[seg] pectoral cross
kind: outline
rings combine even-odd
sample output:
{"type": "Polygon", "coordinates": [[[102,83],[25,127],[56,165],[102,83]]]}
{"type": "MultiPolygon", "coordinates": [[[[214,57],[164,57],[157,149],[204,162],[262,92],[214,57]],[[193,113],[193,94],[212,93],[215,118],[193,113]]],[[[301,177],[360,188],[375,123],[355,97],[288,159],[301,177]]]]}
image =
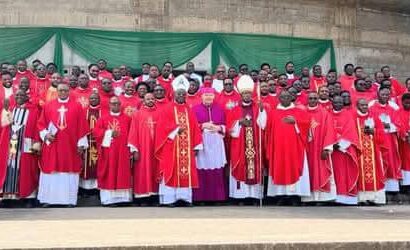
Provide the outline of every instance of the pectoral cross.
{"type": "Polygon", "coordinates": [[[60,118],[58,124],[59,129],[62,130],[66,128],[67,126],[65,116],[65,114],[68,110],[64,105],[62,106],[57,110],[59,113],[60,114],[60,118]]]}

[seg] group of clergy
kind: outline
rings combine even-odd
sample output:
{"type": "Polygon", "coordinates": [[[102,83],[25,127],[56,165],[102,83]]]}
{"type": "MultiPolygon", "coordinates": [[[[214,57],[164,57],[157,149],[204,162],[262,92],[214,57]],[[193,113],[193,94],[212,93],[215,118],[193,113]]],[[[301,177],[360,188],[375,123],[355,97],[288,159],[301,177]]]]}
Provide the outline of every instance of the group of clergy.
{"type": "Polygon", "coordinates": [[[158,66],[142,63],[142,74],[133,79],[126,64],[108,71],[105,59],[89,65],[87,74],[75,65],[64,79],[53,63],[45,65],[36,59],[29,70],[25,60],[19,60],[16,65],[1,63],[0,107],[1,111],[0,144],[0,202],[19,199],[31,206],[38,201],[42,206],[76,206],[79,190],[98,190],[101,205],[112,206],[130,203],[191,206],[193,202],[220,203],[232,199],[240,203],[255,203],[267,197],[273,197],[276,204],[295,205],[305,201],[320,204],[324,202],[352,205],[361,204],[386,204],[386,192],[397,194],[410,186],[410,78],[403,85],[390,75],[390,68],[385,66],[371,78],[362,67],[346,64],[340,77],[333,69],[323,76],[321,65],[302,68],[300,75],[295,75],[293,62],[285,64],[285,73],[281,74],[267,63],[263,63],[258,71],[249,71],[247,64],[227,69],[222,65],[218,66],[215,74],[197,75],[193,62],[186,63],[186,71],[174,78],[172,62],[166,62],[160,70],[158,66]]]}

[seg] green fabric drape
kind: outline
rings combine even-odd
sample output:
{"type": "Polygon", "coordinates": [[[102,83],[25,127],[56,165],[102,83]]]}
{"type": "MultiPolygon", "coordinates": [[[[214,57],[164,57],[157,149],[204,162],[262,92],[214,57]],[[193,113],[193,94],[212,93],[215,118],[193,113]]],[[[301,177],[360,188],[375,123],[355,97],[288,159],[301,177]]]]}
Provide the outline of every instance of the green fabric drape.
{"type": "Polygon", "coordinates": [[[62,43],[66,43],[68,47],[87,60],[94,62],[101,58],[107,59],[109,68],[125,64],[133,68],[139,68],[142,63],[147,62],[161,66],[166,61],[173,61],[175,68],[193,59],[211,43],[211,53],[210,57],[212,68],[214,71],[222,58],[230,66],[238,66],[242,63],[247,63],[252,69],[258,69],[261,63],[267,62],[274,66],[279,67],[279,71],[283,71],[283,65],[288,61],[293,61],[297,72],[304,66],[313,67],[327,51],[330,50],[332,68],[336,67],[334,46],[332,40],[309,39],[268,35],[240,34],[210,33],[182,33],[160,32],[144,32],[97,30],[66,28],[16,28],[0,28],[0,62],[9,61],[14,63],[19,59],[28,57],[38,50],[54,35],[56,40],[54,55],[54,62],[62,72],[64,63],[62,43]]]}
{"type": "Polygon", "coordinates": [[[16,63],[18,60],[26,58],[33,54],[41,48],[55,33],[54,29],[50,28],[7,28],[0,28],[0,62],[5,62],[16,63]]]}
{"type": "Polygon", "coordinates": [[[64,68],[63,61],[63,54],[62,41],[61,32],[57,31],[55,39],[54,58],[54,62],[57,66],[57,68],[58,72],[63,73],[63,66],[64,68]]]}
{"type": "Polygon", "coordinates": [[[96,61],[101,58],[106,59],[111,67],[126,63],[128,65],[132,67],[139,68],[143,62],[147,62],[161,66],[166,61],[171,61],[177,67],[185,63],[193,58],[206,48],[206,46],[210,43],[212,36],[207,34],[185,33],[140,32],[105,31],[97,30],[71,29],[62,29],[62,38],[67,44],[71,48],[85,58],[91,61],[96,61]]]}
{"type": "MultiPolygon", "coordinates": [[[[258,69],[261,63],[267,62],[272,66],[277,66],[280,72],[284,70],[284,65],[289,61],[293,61],[295,66],[295,71],[300,72],[301,68],[305,66],[311,67],[318,62],[328,49],[333,49],[332,41],[312,39],[304,39],[289,37],[272,36],[262,35],[228,34],[220,34],[217,40],[220,55],[228,65],[238,67],[241,63],[246,63],[253,69],[258,69]]],[[[332,61],[332,67],[335,67],[335,61],[332,61]]],[[[331,54],[334,54],[334,50],[331,50],[331,54]]]]}

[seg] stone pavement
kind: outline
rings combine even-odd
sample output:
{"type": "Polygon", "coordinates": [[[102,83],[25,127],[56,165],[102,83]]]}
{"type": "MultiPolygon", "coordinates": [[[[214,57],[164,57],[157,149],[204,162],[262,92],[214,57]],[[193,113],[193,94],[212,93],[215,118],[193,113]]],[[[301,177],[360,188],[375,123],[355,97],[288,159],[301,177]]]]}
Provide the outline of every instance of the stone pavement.
{"type": "Polygon", "coordinates": [[[360,207],[240,207],[224,206],[220,207],[167,208],[140,207],[110,208],[95,207],[89,208],[9,209],[0,209],[0,248],[12,249],[27,248],[62,248],[67,249],[76,248],[127,249],[285,249],[326,249],[330,248],[347,249],[410,249],[410,206],[360,207]]]}

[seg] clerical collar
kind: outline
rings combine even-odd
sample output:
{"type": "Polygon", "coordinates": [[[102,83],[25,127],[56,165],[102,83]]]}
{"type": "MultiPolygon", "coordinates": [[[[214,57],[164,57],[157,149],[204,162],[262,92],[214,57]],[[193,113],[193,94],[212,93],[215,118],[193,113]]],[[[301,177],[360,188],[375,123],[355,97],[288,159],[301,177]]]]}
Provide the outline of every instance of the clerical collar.
{"type": "Polygon", "coordinates": [[[246,103],[242,102],[242,106],[245,107],[247,107],[252,105],[252,101],[248,103],[246,103]]]}
{"type": "Polygon", "coordinates": [[[339,111],[337,111],[333,109],[333,113],[337,114],[342,112],[343,110],[343,109],[339,111]]]}
{"type": "Polygon", "coordinates": [[[226,92],[224,89],[223,92],[225,95],[233,95],[234,94],[234,90],[230,91],[232,92],[226,92]]]}
{"type": "Polygon", "coordinates": [[[270,96],[276,97],[278,95],[275,93],[269,93],[269,97],[270,96]]]}
{"type": "Polygon", "coordinates": [[[307,106],[308,111],[309,110],[315,110],[320,106],[318,105],[317,105],[313,107],[307,106]]]}
{"type": "Polygon", "coordinates": [[[323,104],[328,103],[329,102],[328,98],[327,100],[322,100],[320,99],[317,101],[323,104]]]}
{"type": "Polygon", "coordinates": [[[68,103],[69,99],[69,97],[66,98],[68,99],[63,100],[59,98],[58,97],[58,102],[61,103],[68,103]]]}
{"type": "Polygon", "coordinates": [[[383,104],[378,101],[377,102],[380,106],[385,107],[389,104],[388,103],[384,104],[383,104]]]}
{"type": "Polygon", "coordinates": [[[358,115],[363,117],[368,115],[369,113],[368,112],[364,113],[363,113],[359,110],[357,110],[357,113],[358,115]]]}
{"type": "Polygon", "coordinates": [[[41,77],[37,76],[37,80],[46,80],[46,78],[45,77],[41,77]]]}
{"type": "Polygon", "coordinates": [[[193,94],[191,94],[187,93],[187,96],[194,97],[196,97],[198,92],[197,92],[193,94]]]}
{"type": "Polygon", "coordinates": [[[288,74],[290,73],[286,73],[286,74],[289,80],[290,79],[294,79],[295,78],[294,73],[288,74]]]}
{"type": "Polygon", "coordinates": [[[94,81],[98,80],[98,76],[97,78],[94,78],[90,76],[89,79],[94,81]]]}
{"type": "Polygon", "coordinates": [[[278,110],[288,110],[294,108],[295,108],[295,104],[293,103],[292,102],[289,106],[285,107],[281,104],[278,104],[277,107],[278,110]]]}
{"type": "Polygon", "coordinates": [[[110,110],[110,115],[115,116],[120,116],[121,112],[115,113],[111,111],[110,110]]]}
{"type": "Polygon", "coordinates": [[[124,97],[129,98],[133,97],[133,95],[129,95],[125,93],[124,92],[124,97]]]}
{"type": "Polygon", "coordinates": [[[100,107],[100,105],[92,106],[90,104],[89,108],[94,109],[99,109],[100,107]]]}

